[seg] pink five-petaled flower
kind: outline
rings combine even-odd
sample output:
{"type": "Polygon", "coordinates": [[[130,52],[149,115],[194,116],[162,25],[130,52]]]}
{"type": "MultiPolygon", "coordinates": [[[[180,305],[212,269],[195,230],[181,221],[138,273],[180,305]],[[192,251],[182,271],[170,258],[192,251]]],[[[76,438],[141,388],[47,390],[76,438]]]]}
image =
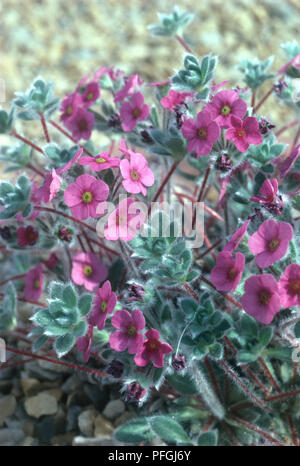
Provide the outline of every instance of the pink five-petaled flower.
{"type": "Polygon", "coordinates": [[[139,121],[143,121],[149,116],[150,112],[148,105],[144,103],[144,96],[139,92],[132,95],[131,100],[123,103],[120,109],[120,114],[122,121],[122,127],[123,131],[128,132],[132,131],[136,126],[139,121]]]}
{"type": "Polygon", "coordinates": [[[25,280],[25,286],[24,295],[25,299],[29,300],[38,301],[42,293],[44,280],[43,277],[42,266],[43,265],[39,264],[37,266],[27,272],[25,280]]]}
{"type": "Polygon", "coordinates": [[[238,228],[229,241],[222,250],[231,252],[235,250],[237,248],[244,237],[247,231],[248,226],[250,222],[249,218],[246,222],[244,222],[242,226],[238,228]]]}
{"type": "Polygon", "coordinates": [[[286,308],[298,305],[300,307],[300,265],[296,264],[289,264],[282,275],[278,283],[282,306],[286,308]]]}
{"type": "Polygon", "coordinates": [[[60,179],[57,174],[55,169],[53,168],[51,172],[46,174],[45,177],[43,185],[39,188],[35,195],[37,202],[41,202],[42,201],[46,204],[52,201],[55,197],[60,188],[61,184],[60,179]]]}
{"type": "Polygon", "coordinates": [[[66,124],[76,113],[81,103],[81,96],[80,94],[75,92],[75,93],[66,96],[63,100],[61,104],[61,108],[60,109],[62,112],[60,119],[62,121],[66,124]]]}
{"type": "Polygon", "coordinates": [[[261,134],[259,130],[259,125],[257,119],[254,117],[246,117],[243,121],[239,118],[233,115],[230,120],[231,127],[227,130],[226,135],[226,139],[233,141],[236,147],[240,152],[244,152],[249,148],[250,144],[258,145],[262,143],[263,139],[261,134]]]}
{"type": "Polygon", "coordinates": [[[205,155],[209,153],[212,149],[213,143],[217,141],[220,135],[220,128],[218,124],[214,120],[213,122],[209,111],[203,110],[198,113],[196,121],[193,119],[188,119],[183,123],[182,128],[182,133],[184,137],[188,140],[188,152],[194,151],[198,155],[205,155]]]}
{"type": "Polygon", "coordinates": [[[120,169],[123,179],[122,185],[127,192],[136,194],[141,192],[145,197],[147,193],[146,187],[151,187],[154,183],[155,179],[154,175],[152,171],[149,167],[146,158],[141,154],[130,151],[130,160],[124,159],[120,162],[120,169]]]}
{"type": "Polygon", "coordinates": [[[272,219],[268,219],[261,224],[257,232],[256,232],[249,238],[248,245],[251,251],[256,257],[256,264],[262,268],[268,267],[283,257],[284,257],[288,249],[289,243],[293,236],[293,228],[288,222],[277,222],[272,219]]]}
{"type": "Polygon", "coordinates": [[[28,227],[22,227],[18,228],[17,233],[18,244],[22,247],[31,246],[35,245],[39,237],[39,232],[31,226],[26,226],[28,227]]]}
{"type": "Polygon", "coordinates": [[[264,324],[268,324],[272,321],[275,314],[279,311],[281,306],[280,297],[278,290],[278,285],[272,274],[263,274],[258,276],[253,275],[245,281],[245,292],[241,299],[242,305],[245,312],[253,317],[258,321],[264,324]]]}
{"type": "Polygon", "coordinates": [[[239,252],[237,252],[235,258],[233,256],[231,252],[227,251],[221,251],[217,257],[216,262],[216,266],[212,270],[210,275],[210,279],[218,291],[219,290],[228,292],[235,290],[240,281],[243,271],[245,264],[245,256],[239,252]]]}
{"type": "Polygon", "coordinates": [[[87,108],[93,104],[100,96],[100,90],[99,85],[97,82],[91,81],[93,82],[88,83],[83,94],[81,96],[81,102],[85,109],[86,108],[87,108]]]}
{"type": "Polygon", "coordinates": [[[128,96],[134,94],[135,90],[139,85],[143,84],[143,81],[138,74],[134,74],[136,75],[131,75],[126,81],[124,85],[115,95],[114,102],[119,102],[123,100],[128,96]]]}
{"type": "Polygon", "coordinates": [[[247,109],[247,105],[245,101],[239,97],[238,93],[232,90],[222,90],[216,94],[211,102],[206,105],[205,109],[210,112],[212,119],[218,123],[221,128],[228,128],[230,125],[230,119],[232,115],[242,119],[246,113],[247,109]]]}
{"type": "Polygon", "coordinates": [[[79,163],[81,165],[89,165],[90,170],[95,171],[101,171],[106,169],[115,167],[119,167],[120,163],[120,159],[111,157],[109,153],[103,150],[100,154],[95,157],[88,156],[84,156],[80,158],[79,163]]]}
{"type": "Polygon", "coordinates": [[[96,211],[97,207],[100,202],[106,201],[109,193],[109,189],[106,183],[101,180],[98,180],[90,174],[83,174],[78,177],[75,182],[69,185],[64,192],[64,199],[67,206],[70,207],[72,214],[76,219],[84,220],[88,218],[89,216],[95,218],[99,217],[96,211]]]}
{"type": "Polygon", "coordinates": [[[107,280],[102,286],[102,287],[98,289],[96,295],[94,299],[93,305],[89,319],[89,322],[95,326],[100,330],[104,329],[107,316],[108,313],[112,313],[116,305],[117,301],[117,295],[112,291],[110,282],[107,280]]]}
{"type": "Polygon", "coordinates": [[[88,291],[93,291],[99,287],[100,283],[104,281],[107,277],[108,272],[106,266],[100,262],[96,255],[92,253],[79,253],[73,257],[72,264],[72,268],[71,277],[74,282],[78,285],[83,285],[88,291]]]}
{"type": "Polygon", "coordinates": [[[86,361],[87,363],[89,359],[92,342],[93,336],[93,325],[89,325],[88,328],[86,335],[82,337],[78,338],[76,345],[78,350],[83,353],[85,363],[86,361]]]}
{"type": "Polygon", "coordinates": [[[113,316],[111,320],[112,325],[119,330],[110,335],[109,343],[111,348],[119,352],[125,351],[128,346],[128,354],[137,354],[140,350],[143,345],[143,335],[139,332],[144,329],[145,325],[145,319],[142,312],[139,310],[133,310],[131,315],[127,310],[123,309],[116,312],[113,316]]]}
{"type": "Polygon", "coordinates": [[[81,139],[89,140],[91,136],[92,130],[94,126],[95,117],[93,113],[81,107],[82,108],[78,108],[75,114],[71,119],[65,120],[65,126],[71,131],[73,139],[77,142],[81,139]]]}
{"type": "Polygon", "coordinates": [[[124,241],[130,241],[136,236],[137,232],[136,230],[139,229],[144,222],[146,217],[145,213],[139,210],[134,199],[130,197],[122,200],[114,211],[109,215],[108,219],[108,223],[104,230],[104,235],[107,240],[115,240],[120,239],[124,241]]]}
{"type": "Polygon", "coordinates": [[[275,200],[278,189],[278,182],[275,178],[270,181],[270,180],[266,179],[262,185],[259,191],[260,194],[252,196],[250,199],[250,201],[265,205],[266,204],[272,204],[275,200]]]}
{"type": "Polygon", "coordinates": [[[152,328],[145,333],[147,339],[143,341],[143,345],[139,353],[135,356],[134,360],[137,366],[145,366],[149,363],[150,359],[155,367],[162,368],[164,364],[164,355],[170,353],[173,349],[168,343],[159,341],[159,332],[155,329],[152,328]]]}
{"type": "Polygon", "coordinates": [[[167,96],[162,98],[160,102],[162,106],[170,111],[174,111],[175,106],[180,104],[185,101],[186,98],[189,97],[193,96],[193,93],[189,92],[179,92],[172,89],[170,89],[167,96]]]}

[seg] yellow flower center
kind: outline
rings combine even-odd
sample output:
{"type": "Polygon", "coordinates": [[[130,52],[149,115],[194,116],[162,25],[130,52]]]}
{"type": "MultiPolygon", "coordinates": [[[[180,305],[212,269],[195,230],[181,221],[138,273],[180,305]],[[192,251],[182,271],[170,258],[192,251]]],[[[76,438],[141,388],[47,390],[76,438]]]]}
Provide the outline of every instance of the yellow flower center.
{"type": "Polygon", "coordinates": [[[228,272],[228,277],[230,280],[234,280],[236,277],[238,273],[238,270],[236,268],[232,267],[228,272]]]}
{"type": "Polygon", "coordinates": [[[245,135],[245,130],[243,129],[238,129],[236,133],[237,137],[239,138],[243,138],[245,135]]]}
{"type": "Polygon", "coordinates": [[[84,273],[86,276],[90,276],[91,275],[93,271],[91,266],[89,265],[85,266],[84,267],[84,273]]]}
{"type": "Polygon", "coordinates": [[[103,313],[106,312],[107,308],[107,303],[106,301],[102,301],[101,306],[101,310],[103,313]]]}
{"type": "Polygon", "coordinates": [[[262,304],[268,304],[270,302],[271,296],[269,292],[267,291],[261,291],[259,294],[259,302],[262,304]]]}
{"type": "Polygon", "coordinates": [[[135,108],[132,113],[134,118],[137,119],[141,114],[141,110],[139,108],[135,108]]]}
{"type": "Polygon", "coordinates": [[[93,99],[94,95],[91,91],[87,96],[87,100],[89,101],[93,99]]]}
{"type": "Polygon", "coordinates": [[[268,244],[268,249],[272,252],[274,252],[278,247],[280,242],[279,239],[275,239],[271,240],[268,244]]]}
{"type": "Polygon", "coordinates": [[[107,161],[105,158],[101,157],[100,157],[96,159],[96,162],[101,163],[103,163],[107,161]]]}
{"type": "Polygon", "coordinates": [[[91,192],[87,191],[82,194],[82,201],[87,204],[91,202],[93,198],[93,196],[91,192]]]}
{"type": "Polygon", "coordinates": [[[67,107],[66,111],[67,115],[71,115],[72,113],[72,106],[71,105],[67,107]]]}
{"type": "Polygon", "coordinates": [[[201,139],[205,139],[207,136],[207,130],[204,128],[200,128],[197,132],[198,137],[201,139]]]}
{"type": "Polygon", "coordinates": [[[135,171],[137,170],[132,170],[130,174],[132,180],[137,181],[139,180],[139,174],[135,171]]]}
{"type": "Polygon", "coordinates": [[[134,336],[136,333],[136,327],[134,326],[129,326],[127,330],[127,334],[130,336],[134,336]]]}
{"type": "Polygon", "coordinates": [[[295,294],[300,294],[300,279],[299,281],[295,281],[291,283],[290,282],[289,289],[290,293],[295,294]]]}
{"type": "Polygon", "coordinates": [[[224,105],[221,110],[221,114],[226,116],[227,115],[229,114],[231,110],[229,106],[228,105],[224,105]]]}
{"type": "Polygon", "coordinates": [[[36,279],[34,282],[34,288],[38,289],[40,287],[40,283],[39,279],[36,279]]]}

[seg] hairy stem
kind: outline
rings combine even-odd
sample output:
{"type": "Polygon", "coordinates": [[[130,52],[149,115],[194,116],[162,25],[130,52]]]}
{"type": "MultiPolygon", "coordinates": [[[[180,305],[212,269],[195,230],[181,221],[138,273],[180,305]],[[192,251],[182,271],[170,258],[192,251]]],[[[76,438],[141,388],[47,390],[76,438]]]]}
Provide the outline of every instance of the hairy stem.
{"type": "Polygon", "coordinates": [[[218,398],[212,389],[206,379],[206,377],[200,368],[194,363],[191,369],[193,376],[196,381],[196,385],[198,389],[200,395],[203,400],[208,408],[217,419],[222,420],[225,415],[225,409],[221,404],[218,398]]]}

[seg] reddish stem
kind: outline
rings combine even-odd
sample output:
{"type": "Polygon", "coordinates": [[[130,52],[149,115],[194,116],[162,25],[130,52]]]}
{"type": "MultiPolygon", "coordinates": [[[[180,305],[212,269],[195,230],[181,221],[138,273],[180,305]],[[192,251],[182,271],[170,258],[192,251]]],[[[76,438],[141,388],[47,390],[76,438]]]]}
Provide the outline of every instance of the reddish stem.
{"type": "Polygon", "coordinates": [[[282,392],[276,381],[269,370],[264,360],[260,357],[259,356],[258,360],[265,372],[268,378],[278,393],[282,392]]]}
{"type": "Polygon", "coordinates": [[[28,168],[33,171],[37,174],[42,177],[44,177],[44,174],[39,170],[31,164],[28,164],[27,167],[28,168]]]}
{"type": "Polygon", "coordinates": [[[217,241],[209,248],[203,253],[197,257],[197,261],[198,260],[204,257],[205,256],[211,251],[215,248],[221,243],[222,243],[223,239],[220,239],[217,241]]]}
{"type": "Polygon", "coordinates": [[[172,166],[170,170],[164,179],[156,193],[149,207],[148,211],[148,215],[150,214],[151,210],[151,204],[155,202],[159,197],[162,191],[168,182],[172,175],[175,171],[179,163],[178,161],[175,161],[172,166]]]}
{"type": "Polygon", "coordinates": [[[268,402],[273,401],[277,401],[277,400],[293,396],[300,394],[300,389],[298,389],[293,391],[281,393],[277,395],[270,396],[264,399],[264,401],[268,402]]]}
{"type": "Polygon", "coordinates": [[[20,140],[34,149],[43,154],[44,154],[44,152],[41,148],[30,141],[19,134],[14,130],[11,133],[11,135],[20,140]]]}
{"type": "MultiPolygon", "coordinates": [[[[206,170],[206,171],[202,184],[197,200],[197,204],[199,202],[201,202],[202,196],[207,182],[210,172],[210,167],[208,166],[206,170]]],[[[192,224],[192,228],[194,228],[196,219],[196,207],[193,214],[192,224]]]]}
{"type": "Polygon", "coordinates": [[[273,85],[272,87],[258,103],[253,109],[253,114],[257,112],[257,111],[263,104],[273,92],[273,85]]]}
{"type": "Polygon", "coordinates": [[[6,346],[6,350],[14,353],[19,354],[26,356],[28,356],[34,359],[42,360],[59,365],[65,366],[75,370],[80,370],[84,372],[92,373],[98,375],[107,377],[108,376],[106,373],[93,369],[79,365],[63,361],[56,359],[43,356],[36,355],[29,352],[18,350],[9,346],[6,346]]]}
{"type": "MultiPolygon", "coordinates": [[[[48,122],[53,126],[59,131],[76,144],[78,144],[78,142],[66,131],[59,125],[55,122],[55,121],[51,120],[48,122]]],[[[93,155],[84,147],[79,144],[80,148],[82,148],[85,153],[90,156],[93,157],[93,155]]]]}
{"type": "Polygon", "coordinates": [[[41,112],[40,117],[40,118],[43,129],[46,141],[48,142],[46,143],[50,143],[50,139],[47,126],[45,119],[43,114],[41,112]]]}
{"type": "Polygon", "coordinates": [[[193,54],[192,50],[190,48],[185,42],[179,35],[175,35],[176,40],[180,43],[180,44],[186,51],[187,52],[191,54],[193,54]]]}
{"type": "Polygon", "coordinates": [[[220,393],[216,378],[211,364],[207,357],[205,357],[204,362],[206,367],[208,371],[213,385],[215,390],[215,392],[221,402],[223,401],[220,393]]]}
{"type": "Polygon", "coordinates": [[[73,217],[68,215],[61,211],[59,211],[55,209],[46,207],[36,206],[35,208],[38,210],[52,213],[63,216],[64,217],[87,228],[94,233],[96,233],[96,229],[85,223],[73,217]]]}
{"type": "Polygon", "coordinates": [[[288,129],[294,126],[300,122],[298,120],[294,120],[294,121],[282,127],[276,132],[275,131],[275,136],[277,137],[287,130],[288,129]]]}
{"type": "Polygon", "coordinates": [[[16,275],[9,278],[1,282],[0,281],[0,286],[2,286],[11,281],[18,280],[23,278],[26,277],[26,274],[18,274],[20,275],[16,275]]]}
{"type": "Polygon", "coordinates": [[[296,434],[294,425],[292,417],[288,414],[287,413],[287,418],[291,432],[292,436],[293,444],[296,446],[298,446],[298,439],[296,434]]]}
{"type": "Polygon", "coordinates": [[[201,280],[211,287],[220,294],[228,301],[233,304],[237,307],[242,310],[243,309],[242,305],[235,300],[235,299],[223,292],[216,289],[216,287],[207,279],[203,276],[202,275],[198,277],[201,280]]]}
{"type": "Polygon", "coordinates": [[[215,416],[211,416],[208,420],[208,421],[203,428],[201,433],[204,433],[208,431],[213,423],[215,418],[213,417],[215,416]]]}
{"type": "Polygon", "coordinates": [[[240,424],[246,427],[246,428],[259,434],[266,439],[275,444],[278,446],[286,446],[286,444],[282,443],[275,438],[267,432],[266,432],[254,425],[249,422],[235,416],[231,415],[230,418],[234,420],[240,424]]]}

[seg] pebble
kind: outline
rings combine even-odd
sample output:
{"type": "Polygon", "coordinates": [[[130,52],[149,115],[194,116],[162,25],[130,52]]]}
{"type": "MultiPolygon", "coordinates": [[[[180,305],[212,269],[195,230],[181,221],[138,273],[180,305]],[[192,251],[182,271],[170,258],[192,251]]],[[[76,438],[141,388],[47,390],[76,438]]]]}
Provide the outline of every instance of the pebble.
{"type": "Polygon", "coordinates": [[[25,409],[28,415],[33,417],[38,418],[43,415],[48,415],[55,414],[58,408],[57,401],[55,397],[44,392],[43,392],[33,397],[31,397],[25,400],[25,409]]]}
{"type": "Polygon", "coordinates": [[[18,429],[4,428],[5,429],[0,429],[0,445],[3,446],[11,446],[16,445],[23,440],[24,436],[24,434],[22,430],[18,429]]]}
{"type": "Polygon", "coordinates": [[[31,378],[25,378],[20,380],[23,392],[27,398],[28,397],[34,395],[37,393],[41,385],[39,381],[37,379],[31,378]]]}
{"type": "Polygon", "coordinates": [[[93,409],[88,409],[84,411],[78,416],[78,423],[81,433],[87,437],[91,437],[93,436],[94,428],[94,422],[97,414],[95,410],[93,409]]]}
{"type": "Polygon", "coordinates": [[[120,416],[125,410],[125,405],[123,401],[121,400],[111,400],[106,406],[103,412],[103,414],[107,419],[112,420],[113,420],[120,416]]]}
{"type": "Polygon", "coordinates": [[[114,427],[110,421],[100,414],[98,414],[94,422],[95,427],[94,432],[94,437],[98,438],[102,440],[109,440],[112,438],[113,430],[114,432],[114,427]]]}
{"type": "Polygon", "coordinates": [[[1,398],[0,399],[0,426],[2,426],[5,419],[9,417],[14,413],[17,406],[16,399],[13,395],[8,395],[1,398]]]}

